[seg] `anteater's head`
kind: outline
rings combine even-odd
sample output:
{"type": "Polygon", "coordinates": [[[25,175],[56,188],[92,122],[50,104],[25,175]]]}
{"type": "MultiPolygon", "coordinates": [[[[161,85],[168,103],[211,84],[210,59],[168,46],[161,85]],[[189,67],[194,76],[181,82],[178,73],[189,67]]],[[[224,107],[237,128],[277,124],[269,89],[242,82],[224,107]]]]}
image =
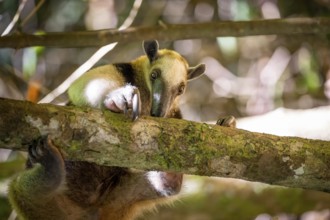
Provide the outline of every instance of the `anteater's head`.
{"type": "Polygon", "coordinates": [[[190,67],[185,59],[178,53],[172,50],[159,50],[159,46],[157,40],[145,41],[143,44],[144,50],[148,58],[150,64],[147,75],[147,83],[151,93],[151,108],[150,115],[157,117],[169,117],[173,108],[177,107],[178,98],[184,93],[188,82],[193,79],[203,74],[205,70],[205,64],[200,64],[194,67],[190,67]]]}

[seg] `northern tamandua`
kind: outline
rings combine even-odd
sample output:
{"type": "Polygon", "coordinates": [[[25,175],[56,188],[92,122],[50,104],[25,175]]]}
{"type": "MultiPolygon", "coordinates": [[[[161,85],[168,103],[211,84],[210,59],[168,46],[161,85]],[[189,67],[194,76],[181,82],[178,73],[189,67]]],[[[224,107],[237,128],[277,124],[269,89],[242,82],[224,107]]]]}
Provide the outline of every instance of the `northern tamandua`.
{"type": "Polygon", "coordinates": [[[102,66],[94,69],[88,72],[72,84],[68,92],[71,102],[75,105],[81,106],[84,105],[100,108],[106,108],[116,112],[123,112],[126,102],[130,108],[132,101],[133,89],[138,88],[141,97],[142,109],[141,115],[149,115],[157,117],[172,117],[181,118],[181,114],[178,105],[179,96],[184,93],[187,83],[191,80],[203,74],[205,70],[205,64],[200,64],[195,67],[189,67],[187,61],[179,54],[172,50],[159,50],[158,41],[152,41],[148,42],[144,42],[144,50],[146,54],[129,63],[122,63],[102,66]]]}
{"type": "MultiPolygon", "coordinates": [[[[154,205],[159,201],[167,201],[169,197],[175,195],[180,191],[182,182],[182,174],[152,171],[148,172],[138,171],[125,168],[98,166],[90,163],[64,160],[60,152],[49,139],[43,138],[30,146],[26,171],[13,180],[9,188],[9,197],[20,218],[29,220],[60,219],[76,220],[81,219],[102,219],[117,220],[132,219],[144,209],[154,205]]],[[[206,67],[202,64],[190,68],[186,60],[179,54],[171,50],[159,50],[158,41],[150,41],[143,44],[144,50],[146,54],[129,63],[112,64],[98,67],[89,71],[72,84],[68,92],[71,102],[78,106],[90,106],[103,109],[108,109],[115,112],[122,112],[127,107],[131,107],[133,95],[138,88],[141,98],[141,114],[159,117],[170,117],[181,118],[178,102],[180,95],[184,93],[188,81],[203,74],[206,67]]]]}

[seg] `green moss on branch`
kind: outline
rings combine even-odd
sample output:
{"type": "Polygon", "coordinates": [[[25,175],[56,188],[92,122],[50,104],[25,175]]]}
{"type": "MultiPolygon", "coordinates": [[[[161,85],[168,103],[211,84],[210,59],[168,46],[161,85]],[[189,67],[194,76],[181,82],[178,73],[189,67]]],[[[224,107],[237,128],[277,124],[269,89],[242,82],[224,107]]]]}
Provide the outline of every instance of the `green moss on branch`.
{"type": "Polygon", "coordinates": [[[270,135],[182,120],[161,118],[143,117],[134,122],[123,115],[86,108],[64,107],[43,104],[39,105],[28,102],[0,99],[0,148],[26,150],[28,144],[41,135],[49,135],[67,158],[73,160],[83,160],[96,163],[101,165],[129,167],[148,170],[168,170],[192,174],[236,178],[286,186],[305,188],[330,192],[330,143],[326,141],[312,140],[293,137],[281,137],[270,135]]]}

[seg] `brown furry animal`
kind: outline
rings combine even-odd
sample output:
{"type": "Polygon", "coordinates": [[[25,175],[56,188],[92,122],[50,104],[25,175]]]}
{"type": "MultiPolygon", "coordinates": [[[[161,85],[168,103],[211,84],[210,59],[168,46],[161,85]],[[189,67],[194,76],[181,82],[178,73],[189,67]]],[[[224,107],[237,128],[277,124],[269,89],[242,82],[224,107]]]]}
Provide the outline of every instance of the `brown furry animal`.
{"type": "MultiPolygon", "coordinates": [[[[166,201],[172,196],[177,194],[180,190],[182,182],[182,174],[152,171],[147,172],[117,167],[106,167],[84,162],[78,162],[65,160],[55,145],[48,138],[42,138],[30,146],[27,165],[28,169],[11,182],[9,190],[9,197],[20,218],[31,220],[62,220],[66,219],[71,220],[85,219],[90,220],[97,219],[120,220],[132,219],[144,209],[149,208],[162,201],[166,201]]],[[[178,99],[185,90],[188,80],[195,78],[205,72],[205,65],[199,65],[191,69],[184,58],[173,50],[159,50],[157,41],[144,42],[144,49],[146,54],[129,63],[113,64],[99,67],[91,70],[73,83],[68,92],[71,102],[75,105],[81,106],[85,105],[117,112],[123,112],[126,107],[131,108],[134,92],[137,88],[141,96],[142,109],[141,114],[159,117],[173,117],[180,118],[181,114],[178,105],[178,99]]]]}

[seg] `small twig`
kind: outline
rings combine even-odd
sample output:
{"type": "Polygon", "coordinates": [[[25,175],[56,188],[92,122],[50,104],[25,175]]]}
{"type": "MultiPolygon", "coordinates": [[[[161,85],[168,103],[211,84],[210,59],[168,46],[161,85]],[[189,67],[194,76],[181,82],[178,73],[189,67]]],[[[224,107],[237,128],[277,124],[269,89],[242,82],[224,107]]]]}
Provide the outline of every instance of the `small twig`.
{"type": "Polygon", "coordinates": [[[1,36],[5,36],[5,35],[9,34],[9,33],[13,28],[19,19],[21,13],[27,1],[28,0],[22,0],[18,8],[16,13],[11,22],[4,31],[1,35],[1,36]]]}
{"type": "Polygon", "coordinates": [[[29,16],[25,16],[27,17],[21,22],[21,26],[24,26],[32,17],[40,8],[43,4],[44,4],[45,0],[40,0],[36,6],[34,8],[28,15],[29,16]]]}

